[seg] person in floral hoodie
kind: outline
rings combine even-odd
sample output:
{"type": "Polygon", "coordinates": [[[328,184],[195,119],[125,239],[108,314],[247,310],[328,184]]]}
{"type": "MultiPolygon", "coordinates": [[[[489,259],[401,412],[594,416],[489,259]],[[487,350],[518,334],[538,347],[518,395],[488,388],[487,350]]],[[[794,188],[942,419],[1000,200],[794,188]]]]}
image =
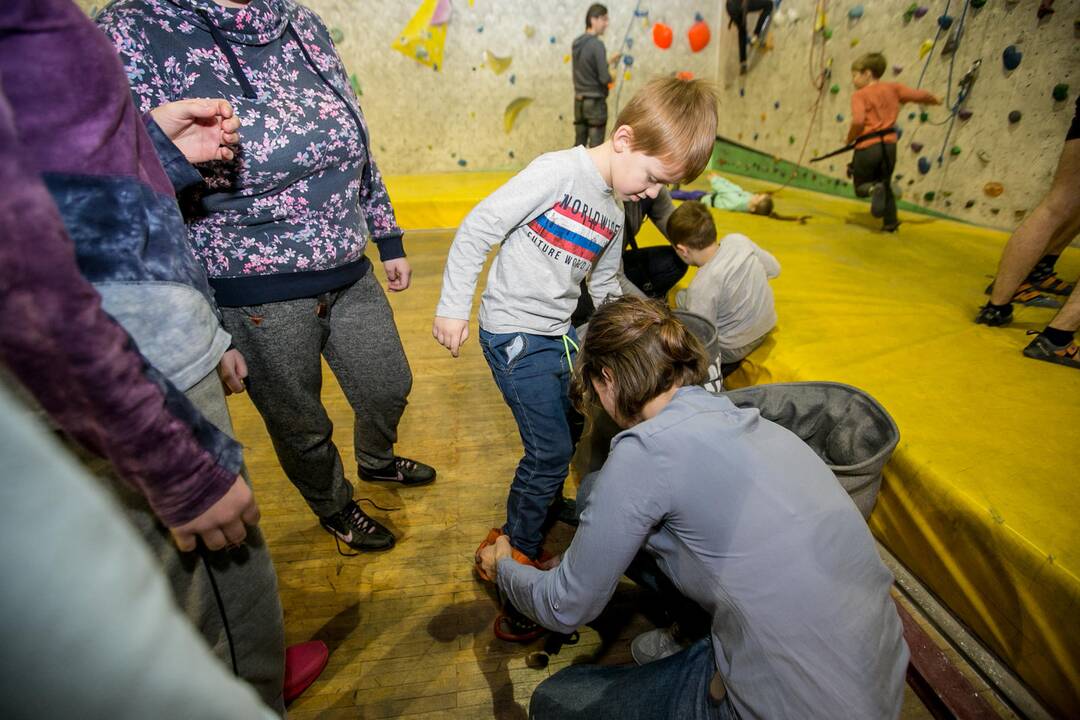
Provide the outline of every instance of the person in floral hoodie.
{"type": "Polygon", "coordinates": [[[226,328],[247,363],[249,393],[266,424],[282,466],[327,531],[356,550],[387,549],[395,543],[393,534],[358,508],[331,435],[332,426],[320,399],[322,355],[336,376],[355,413],[355,444],[359,475],[363,480],[418,485],[435,480],[434,468],[394,454],[398,426],[413,379],[387,300],[364,253],[370,238],[376,244],[391,292],[407,289],[411,273],[388,194],[371,154],[367,125],[326,27],[313,12],[291,0],[116,0],[101,12],[97,21],[117,48],[141,112],[181,98],[224,97],[242,120],[239,148],[234,159],[202,165],[204,184],[182,199],[195,252],[205,265],[226,328]]]}

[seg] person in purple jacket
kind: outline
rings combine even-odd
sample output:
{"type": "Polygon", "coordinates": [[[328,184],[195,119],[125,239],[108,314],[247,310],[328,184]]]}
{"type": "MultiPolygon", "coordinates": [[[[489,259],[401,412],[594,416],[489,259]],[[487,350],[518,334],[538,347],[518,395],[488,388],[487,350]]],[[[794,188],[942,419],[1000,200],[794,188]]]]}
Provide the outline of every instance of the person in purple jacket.
{"type": "Polygon", "coordinates": [[[227,330],[247,362],[249,395],[263,418],[282,467],[327,531],[356,551],[392,548],[395,535],[358,508],[332,436],[332,425],[320,398],[324,357],[355,413],[354,440],[359,478],[416,487],[435,480],[432,467],[394,453],[398,427],[413,380],[388,301],[364,252],[370,240],[377,246],[390,292],[404,291],[412,273],[384,183],[371,155],[367,126],[326,27],[313,12],[291,0],[115,0],[96,19],[119,51],[139,108],[145,112],[169,102],[192,97],[225,97],[244,120],[237,157],[201,166],[205,184],[183,202],[194,248],[206,269],[227,330]]]}
{"type": "MultiPolygon", "coordinates": [[[[70,0],[14,0],[0,5],[0,99],[7,123],[0,130],[0,294],[0,364],[50,417],[93,473],[103,479],[161,563],[178,602],[219,658],[254,687],[268,706],[282,713],[286,653],[275,574],[257,524],[258,510],[245,475],[241,447],[233,440],[219,373],[236,389],[242,367],[219,323],[204,272],[191,251],[173,187],[200,178],[187,161],[231,157],[237,123],[227,102],[189,101],[163,107],[150,117],[137,114],[122,70],[108,41],[70,0]]],[[[322,643],[290,649],[294,660],[327,655],[322,643]]]]}

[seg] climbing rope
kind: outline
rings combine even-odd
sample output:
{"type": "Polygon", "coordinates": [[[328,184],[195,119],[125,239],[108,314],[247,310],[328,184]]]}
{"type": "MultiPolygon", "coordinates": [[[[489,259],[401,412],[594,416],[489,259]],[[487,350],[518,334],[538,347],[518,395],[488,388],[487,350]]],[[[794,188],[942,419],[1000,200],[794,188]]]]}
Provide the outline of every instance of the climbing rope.
{"type": "MultiPolygon", "coordinates": [[[[635,21],[639,16],[641,0],[638,0],[636,4],[626,31],[620,45],[620,55],[626,47],[630,35],[635,21]]],[[[616,94],[614,115],[617,117],[619,112],[621,91],[624,84],[625,72],[619,74],[616,80],[617,89],[616,94]]],[[[620,57],[620,62],[622,61],[622,57],[620,57]]]]}

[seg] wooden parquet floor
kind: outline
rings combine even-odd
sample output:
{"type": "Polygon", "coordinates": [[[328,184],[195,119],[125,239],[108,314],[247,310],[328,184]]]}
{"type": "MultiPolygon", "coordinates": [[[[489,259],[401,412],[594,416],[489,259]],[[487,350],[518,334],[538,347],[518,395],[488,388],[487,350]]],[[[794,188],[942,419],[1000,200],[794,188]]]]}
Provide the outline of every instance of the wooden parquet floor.
{"type": "MultiPolygon", "coordinates": [[[[356,480],[351,409],[326,366],[323,399],[335,426],[334,438],[358,498],[367,497],[394,512],[382,512],[365,503],[361,505],[395,532],[399,543],[388,552],[343,558],[279,466],[261,419],[245,395],[229,399],[237,434],[243,445],[263,517],[261,524],[277,569],[288,643],[322,638],[331,648],[330,664],[317,683],[289,708],[292,718],[525,718],[532,689],[555,670],[582,659],[630,663],[628,640],[650,624],[633,610],[643,597],[627,583],[594,628],[583,628],[579,643],[544,654],[544,640],[525,647],[496,640],[490,629],[498,607],[491,589],[474,577],[471,557],[487,530],[504,522],[506,493],[522,449],[514,421],[492,379],[473,332],[460,357],[455,359],[432,339],[430,330],[452,232],[411,232],[406,243],[414,273],[411,289],[389,297],[414,376],[414,385],[399,432],[398,453],[431,463],[439,472],[435,485],[410,489],[388,488],[356,480]]],[[[576,479],[570,478],[566,493],[573,495],[576,479]]]]}

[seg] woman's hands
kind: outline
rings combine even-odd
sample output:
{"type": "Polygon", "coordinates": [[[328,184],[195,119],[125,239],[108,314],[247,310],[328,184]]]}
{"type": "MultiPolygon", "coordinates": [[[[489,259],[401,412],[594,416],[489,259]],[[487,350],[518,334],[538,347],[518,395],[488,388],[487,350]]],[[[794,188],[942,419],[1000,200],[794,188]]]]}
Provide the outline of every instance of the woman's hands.
{"type": "Polygon", "coordinates": [[[151,111],[151,116],[165,134],[181,151],[189,162],[194,164],[217,160],[230,161],[236,156],[232,148],[238,143],[240,122],[230,103],[223,99],[184,99],[159,106],[151,111]]]}

